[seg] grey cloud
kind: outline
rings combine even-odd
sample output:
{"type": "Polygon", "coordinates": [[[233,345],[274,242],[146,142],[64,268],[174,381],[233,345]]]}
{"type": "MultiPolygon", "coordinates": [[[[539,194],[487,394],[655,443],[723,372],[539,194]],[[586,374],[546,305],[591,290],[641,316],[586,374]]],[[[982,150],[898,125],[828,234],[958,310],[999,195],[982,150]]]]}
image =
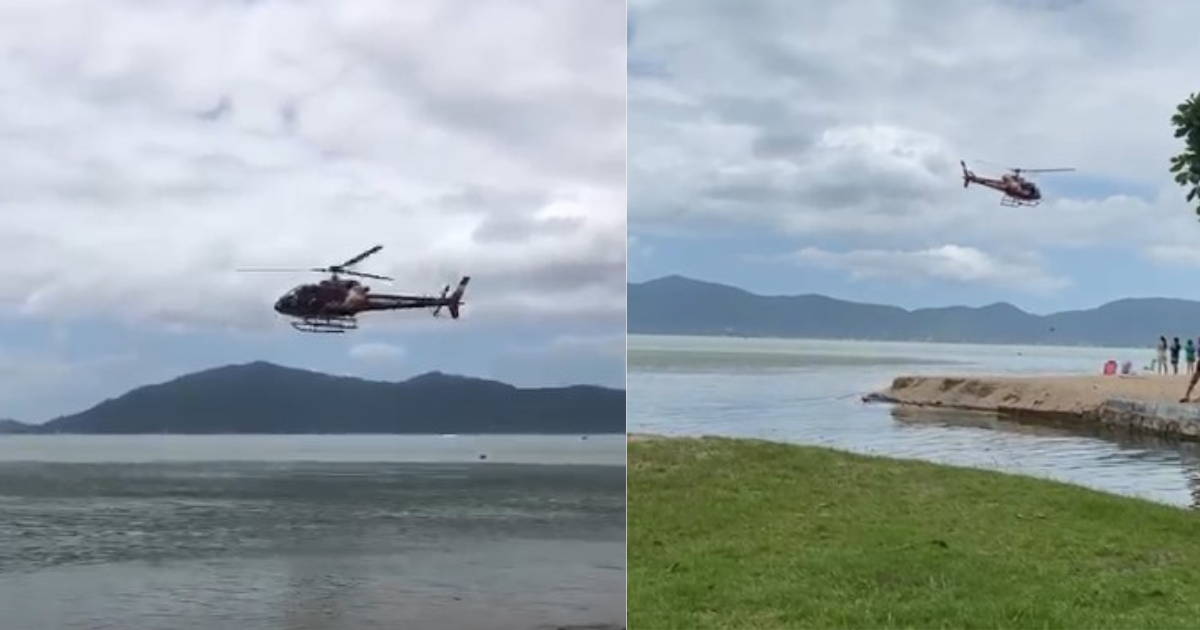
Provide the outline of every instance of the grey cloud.
{"type": "Polygon", "coordinates": [[[0,5],[0,139],[0,249],[31,262],[0,276],[0,304],[39,317],[57,316],[82,293],[94,295],[75,317],[105,316],[166,325],[237,326],[258,330],[277,324],[268,304],[275,296],[310,276],[236,275],[236,267],[321,265],[380,241],[387,249],[371,270],[395,276],[400,290],[434,288],[458,273],[494,271],[501,281],[483,285],[475,314],[486,318],[489,302],[512,318],[553,313],[582,319],[611,316],[618,258],[623,261],[624,212],[625,86],[621,7],[607,3],[545,0],[509,7],[380,1],[230,4],[155,4],[118,0],[101,4],[69,0],[65,3],[0,5]],[[555,264],[603,282],[582,291],[540,269],[555,264]],[[130,265],[129,256],[154,250],[154,265],[130,265]],[[592,245],[612,242],[610,252],[592,245]]]}
{"type": "Polygon", "coordinates": [[[580,217],[547,217],[539,218],[520,216],[510,216],[490,215],[481,222],[473,233],[475,240],[481,243],[496,242],[522,242],[536,235],[551,236],[568,234],[576,231],[585,225],[585,221],[580,217]]]}
{"type": "Polygon", "coordinates": [[[1165,158],[1178,149],[1167,123],[1172,106],[1188,94],[1193,77],[1181,24],[1200,18],[1200,9],[1181,1],[1141,5],[1102,0],[1077,3],[973,4],[941,0],[915,10],[896,0],[868,0],[852,3],[799,3],[763,0],[734,16],[722,2],[636,1],[640,29],[630,54],[670,65],[671,77],[640,77],[630,82],[630,220],[634,230],[711,230],[725,222],[814,235],[835,233],[859,247],[893,246],[914,251],[942,244],[930,235],[976,243],[1022,242],[1035,246],[1072,247],[1105,243],[1126,249],[1177,241],[1175,234],[1189,218],[1165,170],[1165,158]],[[1000,210],[996,193],[981,189],[962,190],[957,161],[976,157],[1026,167],[1073,166],[1092,177],[1116,177],[1163,192],[1148,204],[1118,195],[1104,201],[1049,197],[1038,210],[1000,210]],[[822,138],[849,130],[859,134],[853,148],[833,151],[822,138]]]}
{"type": "Polygon", "coordinates": [[[217,121],[231,114],[233,110],[233,101],[227,96],[222,96],[217,104],[210,109],[202,111],[198,115],[201,119],[209,121],[217,121]]]}
{"type": "Polygon", "coordinates": [[[531,266],[527,268],[515,270],[506,276],[498,276],[498,282],[506,282],[514,286],[526,287],[532,291],[544,291],[549,295],[561,290],[575,290],[591,286],[600,286],[609,288],[615,296],[624,292],[625,262],[616,260],[598,263],[566,260],[558,264],[531,266]],[[622,286],[617,287],[613,279],[622,279],[622,286]]]}
{"type": "Polygon", "coordinates": [[[484,214],[501,218],[516,214],[526,214],[532,212],[546,204],[551,198],[546,190],[506,190],[469,184],[461,187],[452,193],[441,196],[436,201],[437,207],[448,211],[469,214],[484,214]]]}
{"type": "Polygon", "coordinates": [[[761,158],[780,158],[798,155],[811,146],[815,139],[815,135],[811,132],[797,132],[785,130],[778,132],[761,131],[753,142],[752,148],[755,155],[761,158]]]}
{"type": "MultiPolygon", "coordinates": [[[[580,12],[571,12],[547,2],[522,8],[534,19],[545,20],[548,31],[536,34],[548,48],[533,56],[518,54],[509,45],[515,33],[484,32],[486,37],[466,37],[476,23],[463,28],[463,37],[443,37],[434,48],[458,47],[462,54],[473,55],[478,72],[514,72],[519,67],[528,67],[530,81],[484,90],[459,80],[459,69],[435,64],[418,65],[394,44],[394,35],[374,25],[356,25],[343,28],[337,37],[361,53],[384,80],[419,106],[425,116],[489,140],[511,158],[528,160],[538,168],[571,177],[617,182],[624,179],[624,142],[614,140],[624,129],[625,103],[625,52],[611,43],[623,41],[624,7],[612,3],[579,4],[580,12]],[[580,74],[552,85],[545,81],[547,55],[564,55],[580,74]]],[[[496,7],[473,4],[474,10],[487,14],[496,7]]],[[[460,15],[445,12],[438,19],[461,20],[460,15]]],[[[436,59],[440,49],[430,55],[436,59]]]]}

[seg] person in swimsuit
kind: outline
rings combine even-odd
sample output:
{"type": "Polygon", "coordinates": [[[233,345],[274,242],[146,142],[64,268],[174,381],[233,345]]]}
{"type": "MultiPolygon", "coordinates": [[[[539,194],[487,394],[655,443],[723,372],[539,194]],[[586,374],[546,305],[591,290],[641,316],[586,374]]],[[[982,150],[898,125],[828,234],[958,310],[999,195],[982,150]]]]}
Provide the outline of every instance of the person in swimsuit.
{"type": "Polygon", "coordinates": [[[1157,351],[1155,365],[1156,373],[1161,374],[1165,374],[1167,371],[1167,351],[1168,345],[1165,336],[1160,336],[1160,338],[1156,350],[1157,351]]]}

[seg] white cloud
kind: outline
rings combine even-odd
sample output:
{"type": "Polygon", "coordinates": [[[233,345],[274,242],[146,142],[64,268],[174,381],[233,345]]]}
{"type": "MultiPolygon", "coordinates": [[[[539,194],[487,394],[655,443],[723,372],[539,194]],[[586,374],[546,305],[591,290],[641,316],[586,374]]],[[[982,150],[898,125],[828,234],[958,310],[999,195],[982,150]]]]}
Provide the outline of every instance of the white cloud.
{"type": "Polygon", "coordinates": [[[1200,245],[1159,245],[1146,248],[1145,257],[1150,260],[1161,265],[1171,267],[1200,267],[1200,245]]]}
{"type": "Polygon", "coordinates": [[[132,353],[102,355],[86,358],[69,357],[59,353],[50,354],[0,348],[0,418],[11,418],[28,422],[41,422],[50,418],[31,413],[52,407],[62,413],[81,410],[97,403],[101,394],[109,394],[109,386],[114,379],[123,383],[145,377],[146,370],[139,357],[132,353]]]}
{"type": "Polygon", "coordinates": [[[279,293],[314,276],[233,273],[247,266],[318,266],[339,262],[378,242],[386,248],[362,268],[398,279],[377,291],[431,293],[465,273],[476,277],[468,297],[474,318],[622,315],[624,306],[625,230],[625,21],[621,5],[570,0],[359,2],[174,2],[57,0],[45,3],[0,2],[0,248],[9,262],[0,278],[0,302],[38,316],[105,315],[166,323],[273,325],[270,304],[279,293]]]}
{"type": "Polygon", "coordinates": [[[524,386],[538,386],[545,383],[554,386],[568,386],[583,382],[600,384],[611,387],[623,387],[625,380],[626,352],[627,348],[626,336],[623,332],[614,334],[588,334],[560,335],[543,344],[511,347],[497,362],[493,369],[496,374],[504,373],[508,382],[524,386]]]}
{"type": "Polygon", "coordinates": [[[654,250],[653,246],[646,243],[641,239],[634,235],[627,235],[627,274],[635,269],[637,264],[638,259],[647,257],[652,254],[654,250]]]}
{"type": "Polygon", "coordinates": [[[573,354],[578,353],[593,353],[613,357],[624,358],[627,348],[627,338],[625,334],[618,334],[614,335],[565,335],[554,338],[549,344],[539,351],[545,352],[573,354]]]}
{"type": "Polygon", "coordinates": [[[832,252],[817,248],[805,248],[786,258],[800,264],[809,264],[846,271],[852,279],[892,279],[914,282],[941,280],[957,283],[988,284],[1036,292],[1053,291],[1067,286],[1068,280],[1047,274],[1041,267],[1036,257],[1028,253],[1003,256],[992,255],[975,248],[955,245],[946,245],[940,247],[911,251],[898,251],[871,249],[832,252]]]}
{"type": "Polygon", "coordinates": [[[402,347],[392,344],[376,342],[354,344],[348,351],[351,358],[364,361],[379,362],[393,362],[399,360],[404,356],[405,352],[402,347]]]}
{"type": "Polygon", "coordinates": [[[931,260],[930,254],[954,242],[992,260],[1004,260],[1008,248],[1103,247],[1117,255],[1145,254],[1156,247],[1190,245],[1198,236],[1195,216],[1167,171],[1169,157],[1183,148],[1168,121],[1176,105],[1198,87],[1192,62],[1200,48],[1186,32],[1200,17],[1200,6],[1178,0],[1141,4],[1104,0],[1071,3],[933,0],[916,10],[901,0],[811,3],[759,0],[733,8],[715,0],[633,0],[631,10],[636,26],[631,48],[630,113],[630,222],[639,231],[715,230],[737,225],[784,233],[809,243],[834,241],[852,250],[910,253],[904,261],[931,260]],[[1000,171],[977,160],[1027,168],[1076,167],[1076,173],[1035,176],[1047,195],[1039,208],[1001,208],[998,193],[978,187],[962,190],[960,158],[986,176],[1000,171]],[[1101,181],[1138,194],[1088,193],[1101,181]]]}

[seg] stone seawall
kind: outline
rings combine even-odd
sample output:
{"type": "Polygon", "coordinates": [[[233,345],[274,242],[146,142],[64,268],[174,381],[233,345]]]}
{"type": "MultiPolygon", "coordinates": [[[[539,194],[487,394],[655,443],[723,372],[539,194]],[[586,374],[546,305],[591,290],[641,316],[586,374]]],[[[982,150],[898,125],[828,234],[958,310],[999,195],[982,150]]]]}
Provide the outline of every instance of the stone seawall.
{"type": "Polygon", "coordinates": [[[882,402],[904,406],[967,410],[1025,417],[1097,423],[1114,428],[1123,428],[1181,439],[1200,440],[1200,404],[1176,402],[1186,388],[1186,375],[1173,376],[995,376],[904,376],[896,378],[888,389],[863,397],[865,402],[882,402]]]}
{"type": "Polygon", "coordinates": [[[1200,441],[1200,405],[1171,402],[1150,402],[1122,399],[1110,399],[1092,417],[1104,425],[1195,441],[1200,441]]]}

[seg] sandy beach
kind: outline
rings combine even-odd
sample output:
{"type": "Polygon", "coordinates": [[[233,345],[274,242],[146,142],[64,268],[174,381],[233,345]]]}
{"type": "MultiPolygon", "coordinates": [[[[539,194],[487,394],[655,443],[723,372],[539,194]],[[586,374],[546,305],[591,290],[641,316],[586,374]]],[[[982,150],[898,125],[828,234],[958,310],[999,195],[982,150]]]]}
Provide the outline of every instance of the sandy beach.
{"type": "MultiPolygon", "coordinates": [[[[1188,375],[1146,375],[1122,376],[989,376],[898,376],[889,388],[868,397],[872,400],[910,406],[947,408],[996,412],[1078,415],[1086,415],[1102,407],[1108,400],[1116,398],[1151,403],[1176,403],[1186,390],[1188,375]]],[[[1200,395],[1199,387],[1193,395],[1200,395]]]]}

